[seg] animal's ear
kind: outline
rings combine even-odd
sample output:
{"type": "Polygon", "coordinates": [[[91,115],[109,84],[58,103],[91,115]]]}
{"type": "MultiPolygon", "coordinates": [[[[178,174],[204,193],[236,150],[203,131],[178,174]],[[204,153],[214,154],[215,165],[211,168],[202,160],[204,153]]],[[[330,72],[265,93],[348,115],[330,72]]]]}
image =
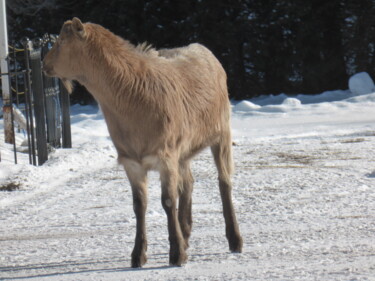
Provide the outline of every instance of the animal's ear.
{"type": "Polygon", "coordinates": [[[77,34],[80,38],[84,38],[85,36],[85,31],[84,27],[82,23],[79,18],[74,17],[72,21],[72,28],[73,32],[77,34]]]}

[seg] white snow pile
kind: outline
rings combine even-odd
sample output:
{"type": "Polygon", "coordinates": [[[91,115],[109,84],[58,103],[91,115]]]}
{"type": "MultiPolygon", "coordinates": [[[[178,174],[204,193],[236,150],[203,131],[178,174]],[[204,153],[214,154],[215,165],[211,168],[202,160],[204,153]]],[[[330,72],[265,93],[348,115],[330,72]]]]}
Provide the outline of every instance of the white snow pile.
{"type": "MultiPolygon", "coordinates": [[[[195,181],[193,199],[193,230],[188,252],[189,260],[184,267],[168,267],[169,245],[167,231],[167,220],[160,202],[160,183],[157,173],[149,173],[149,201],[147,214],[148,262],[143,269],[130,269],[130,258],[135,236],[135,219],[130,186],[124,172],[116,163],[116,153],[109,137],[103,117],[95,106],[72,106],[73,149],[57,149],[51,153],[48,162],[39,167],[28,165],[28,155],[18,153],[19,165],[14,165],[12,146],[5,144],[0,134],[0,188],[12,184],[18,184],[20,188],[12,192],[0,190],[0,280],[254,280],[374,280],[375,272],[375,94],[366,76],[361,74],[351,82],[350,90],[326,92],[315,96],[299,95],[292,97],[284,95],[261,97],[233,104],[232,124],[234,145],[233,152],[236,171],[233,177],[233,197],[240,227],[244,240],[244,253],[232,255],[228,249],[216,172],[209,150],[205,151],[194,160],[192,168],[195,181]]],[[[20,132],[16,139],[20,142],[24,136],[20,132]]],[[[4,129],[0,118],[0,131],[4,129]]]]}
{"type": "Polygon", "coordinates": [[[352,93],[358,95],[364,95],[375,91],[375,86],[373,81],[369,74],[365,72],[361,72],[354,75],[349,79],[349,88],[352,93]]]}

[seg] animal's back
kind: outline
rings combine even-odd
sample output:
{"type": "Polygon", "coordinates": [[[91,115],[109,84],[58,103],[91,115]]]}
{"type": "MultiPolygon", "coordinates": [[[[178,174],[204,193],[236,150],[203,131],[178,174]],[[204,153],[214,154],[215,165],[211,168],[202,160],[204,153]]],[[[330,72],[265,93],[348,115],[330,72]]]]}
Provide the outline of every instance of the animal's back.
{"type": "Polygon", "coordinates": [[[195,43],[185,47],[170,49],[163,49],[158,51],[159,56],[171,63],[176,71],[178,77],[184,82],[180,84],[182,88],[181,93],[171,93],[172,98],[177,98],[176,107],[182,107],[179,111],[185,113],[178,116],[179,112],[171,112],[176,120],[176,125],[180,128],[181,138],[186,139],[188,143],[186,149],[186,154],[194,154],[203,148],[211,145],[215,142],[224,134],[230,134],[230,105],[228,97],[227,86],[226,82],[227,78],[224,70],[220,63],[210,50],[200,44],[195,43]]]}
{"type": "Polygon", "coordinates": [[[224,84],[217,86],[222,86],[224,91],[226,92],[226,74],[222,66],[218,60],[211,51],[204,46],[198,43],[194,43],[187,46],[178,48],[166,49],[161,49],[157,51],[159,56],[168,60],[176,67],[182,69],[185,75],[193,75],[193,79],[196,80],[197,78],[203,80],[208,80],[204,82],[218,82],[218,79],[223,78],[224,84]],[[199,73],[202,76],[198,76],[199,73]],[[191,71],[196,70],[193,72],[191,71]]]}

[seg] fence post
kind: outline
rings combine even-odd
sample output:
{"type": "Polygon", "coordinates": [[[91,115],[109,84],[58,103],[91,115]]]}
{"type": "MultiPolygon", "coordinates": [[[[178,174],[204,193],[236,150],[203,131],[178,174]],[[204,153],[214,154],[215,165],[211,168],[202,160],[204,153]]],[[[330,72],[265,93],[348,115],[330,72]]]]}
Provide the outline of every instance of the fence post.
{"type": "Polygon", "coordinates": [[[3,102],[4,106],[3,111],[4,126],[5,142],[13,144],[15,141],[13,135],[12,120],[12,116],[11,109],[12,105],[10,88],[8,74],[8,65],[7,61],[8,53],[8,41],[7,30],[6,9],[5,0],[0,0],[0,57],[1,71],[4,75],[1,75],[2,86],[3,98],[3,102]]]}
{"type": "Polygon", "coordinates": [[[60,96],[61,100],[62,120],[62,147],[65,148],[72,148],[71,132],[70,111],[70,99],[69,94],[67,90],[61,81],[60,82],[60,96]]]}
{"type": "Polygon", "coordinates": [[[30,68],[29,53],[30,47],[30,41],[27,37],[22,39],[22,44],[24,48],[25,72],[24,79],[25,91],[25,95],[26,101],[25,105],[27,120],[28,136],[29,152],[29,156],[31,160],[31,164],[37,165],[36,156],[35,139],[33,105],[33,101],[31,85],[30,68]]]}
{"type": "Polygon", "coordinates": [[[32,86],[34,101],[34,110],[36,125],[36,137],[37,141],[38,161],[38,165],[41,165],[47,161],[48,157],[48,153],[46,135],[46,130],[45,126],[46,122],[45,115],[45,107],[44,92],[42,75],[41,54],[41,50],[40,46],[36,46],[36,48],[31,48],[30,53],[31,68],[32,80],[32,86]]]}
{"type": "MultiPolygon", "coordinates": [[[[43,81],[44,87],[46,120],[47,124],[47,142],[53,147],[61,147],[61,136],[62,132],[61,123],[61,103],[59,95],[60,93],[59,85],[59,81],[57,78],[49,77],[43,75],[43,81]]],[[[45,36],[42,49],[42,58],[49,50],[50,39],[45,36]]]]}
{"type": "Polygon", "coordinates": [[[47,142],[53,147],[61,147],[61,121],[60,102],[59,97],[58,78],[44,77],[44,82],[43,80],[44,85],[45,105],[46,120],[47,132],[47,142]]]}
{"type": "MultiPolygon", "coordinates": [[[[15,134],[14,117],[15,117],[13,105],[11,102],[11,123],[12,133],[13,143],[14,157],[14,161],[16,165],[17,163],[17,158],[16,141],[15,134]]],[[[9,55],[7,59],[8,71],[10,68],[10,60],[9,55]]],[[[10,72],[8,76],[8,82],[10,86],[11,84],[11,77],[10,72]]],[[[10,90],[10,99],[12,103],[12,93],[10,90]]]]}

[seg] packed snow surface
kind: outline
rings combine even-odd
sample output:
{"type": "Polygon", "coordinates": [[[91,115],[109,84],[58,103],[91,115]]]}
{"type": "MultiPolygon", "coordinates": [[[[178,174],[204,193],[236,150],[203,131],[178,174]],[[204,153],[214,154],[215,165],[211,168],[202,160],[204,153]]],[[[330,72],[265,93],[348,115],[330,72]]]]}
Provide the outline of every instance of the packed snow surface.
{"type": "MultiPolygon", "coordinates": [[[[148,263],[141,269],[130,269],[130,259],[135,233],[135,218],[132,207],[131,189],[123,171],[116,163],[116,153],[109,137],[102,115],[96,106],[72,106],[73,149],[57,149],[51,154],[47,163],[40,167],[29,166],[27,155],[18,152],[19,164],[14,166],[12,148],[1,140],[0,187],[12,183],[20,184],[19,190],[0,193],[0,280],[375,280],[375,93],[358,94],[348,91],[327,92],[314,96],[299,95],[291,98],[283,95],[258,98],[233,104],[232,123],[236,172],[233,177],[233,199],[244,241],[244,251],[240,254],[230,254],[224,232],[224,224],[215,168],[209,150],[204,151],[195,160],[192,167],[195,180],[193,199],[193,230],[190,242],[188,263],[181,267],[168,267],[169,248],[166,217],[160,202],[160,185],[157,173],[149,173],[149,202],[147,214],[148,248],[148,263]]],[[[16,141],[21,142],[23,135],[19,134],[16,141]]]]}

